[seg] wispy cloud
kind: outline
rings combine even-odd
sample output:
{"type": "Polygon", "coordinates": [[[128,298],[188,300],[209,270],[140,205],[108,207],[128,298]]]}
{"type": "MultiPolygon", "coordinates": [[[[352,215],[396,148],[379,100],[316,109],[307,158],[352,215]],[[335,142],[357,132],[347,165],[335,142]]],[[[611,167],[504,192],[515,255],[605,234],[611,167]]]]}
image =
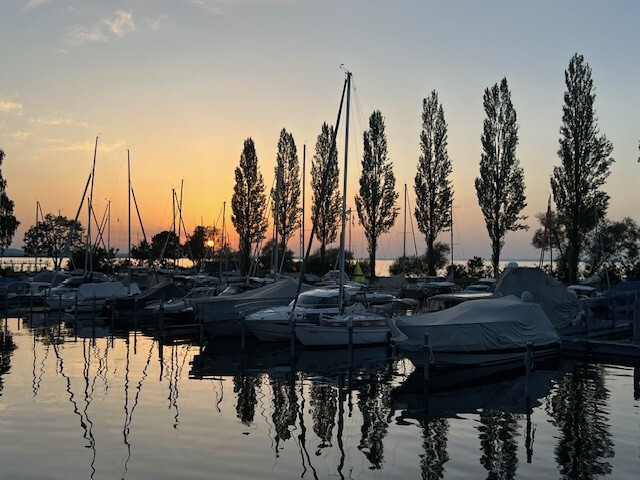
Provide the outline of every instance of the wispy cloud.
{"type": "Polygon", "coordinates": [[[79,45],[88,42],[95,42],[106,41],[115,38],[122,38],[136,29],[132,12],[128,11],[119,10],[111,17],[105,18],[92,27],[75,27],[69,34],[68,39],[72,44],[79,45]]]}
{"type": "Polygon", "coordinates": [[[164,27],[168,18],[168,14],[162,14],[155,17],[147,17],[145,20],[148,28],[153,31],[157,31],[164,27]]]}
{"type": "Polygon", "coordinates": [[[80,122],[69,118],[59,117],[42,117],[38,117],[30,118],[29,121],[34,124],[44,126],[77,126],[89,128],[91,126],[86,122],[80,122]]]}
{"type": "MultiPolygon", "coordinates": [[[[79,142],[65,143],[57,141],[50,141],[51,144],[45,146],[40,149],[40,152],[63,152],[86,151],[93,151],[95,143],[91,141],[83,142],[79,142]]],[[[100,141],[98,144],[99,151],[106,152],[121,150],[125,149],[127,145],[124,141],[120,141],[113,143],[108,143],[100,141]]]]}
{"type": "Polygon", "coordinates": [[[6,100],[0,99],[0,112],[4,112],[15,113],[19,115],[23,114],[23,104],[19,103],[12,100],[6,100]]]}
{"type": "Polygon", "coordinates": [[[30,132],[24,131],[17,131],[15,132],[11,132],[6,134],[7,138],[8,137],[16,143],[21,143],[27,139],[30,135],[30,132]]]}
{"type": "Polygon", "coordinates": [[[28,11],[33,9],[45,3],[49,2],[49,0],[29,0],[23,9],[23,11],[28,11]]]}
{"type": "Polygon", "coordinates": [[[219,6],[219,2],[214,0],[191,0],[193,4],[194,4],[204,9],[210,13],[217,15],[222,13],[222,12],[219,6]]]}

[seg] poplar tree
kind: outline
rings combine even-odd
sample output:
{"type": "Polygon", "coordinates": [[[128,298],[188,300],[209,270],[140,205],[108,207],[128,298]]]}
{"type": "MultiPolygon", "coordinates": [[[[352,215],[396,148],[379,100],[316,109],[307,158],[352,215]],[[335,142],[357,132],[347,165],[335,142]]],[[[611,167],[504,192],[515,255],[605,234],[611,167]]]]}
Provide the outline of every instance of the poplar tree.
{"type": "Polygon", "coordinates": [[[339,188],[339,175],[337,149],[331,149],[334,129],[325,122],[317,139],[315,147],[315,153],[312,161],[311,174],[312,200],[312,222],[317,222],[317,237],[320,243],[320,258],[324,266],[326,258],[326,246],[335,241],[339,222],[341,199],[339,188]],[[326,194],[323,198],[322,185],[324,173],[328,169],[327,175],[326,194]]]}
{"type": "Polygon", "coordinates": [[[416,195],[416,206],[415,211],[418,227],[425,236],[427,249],[426,254],[428,275],[435,275],[438,257],[435,245],[438,234],[452,225],[451,210],[453,194],[450,178],[452,168],[447,149],[448,136],[443,107],[439,102],[437,92],[433,90],[430,97],[423,100],[422,129],[420,136],[421,154],[419,158],[414,184],[414,188],[416,195]]]}
{"type": "Polygon", "coordinates": [[[4,151],[0,148],[0,255],[3,255],[5,250],[10,246],[14,235],[20,223],[13,213],[14,209],[14,203],[8,196],[6,192],[6,187],[7,183],[2,174],[1,167],[5,157],[4,151]]]}
{"type": "Polygon", "coordinates": [[[266,201],[263,177],[258,168],[258,159],[253,140],[249,138],[244,141],[244,145],[238,166],[235,170],[235,184],[232,199],[232,222],[239,236],[239,251],[241,259],[241,270],[243,274],[247,273],[250,265],[251,248],[254,243],[263,239],[267,229],[267,222],[265,217],[266,201]]]}
{"type": "Polygon", "coordinates": [[[591,69],[582,55],[574,54],[565,73],[566,90],[564,94],[564,102],[558,154],[561,164],[554,167],[551,186],[558,216],[558,222],[566,232],[568,244],[566,254],[567,265],[566,278],[571,284],[577,281],[579,262],[587,234],[595,228],[598,218],[604,218],[608,207],[609,196],[601,189],[610,173],[610,166],[614,160],[610,156],[614,146],[604,135],[600,135],[594,108],[595,92],[591,69]]]}
{"type": "Polygon", "coordinates": [[[388,158],[384,119],[380,111],[376,110],[371,115],[369,121],[369,129],[362,134],[364,144],[359,192],[355,197],[356,209],[367,239],[370,263],[371,277],[375,279],[376,251],[379,237],[392,227],[398,214],[396,203],[399,194],[395,190],[395,179],[392,162],[388,158]]]}
{"type": "Polygon", "coordinates": [[[278,207],[278,225],[281,242],[280,247],[284,253],[288,241],[295,230],[299,227],[300,219],[300,210],[299,206],[300,196],[300,182],[299,161],[293,135],[283,128],[280,134],[276,163],[274,170],[277,179],[279,169],[281,173],[279,193],[273,190],[271,196],[274,219],[276,218],[276,207],[278,207]]]}
{"type": "Polygon", "coordinates": [[[480,176],[474,180],[479,204],[484,217],[492,248],[492,263],[494,276],[499,276],[499,260],[505,237],[508,232],[529,228],[523,222],[527,217],[520,214],[526,204],[524,174],[516,155],[516,147],[518,143],[518,124],[506,78],[503,78],[501,82],[485,90],[483,100],[486,117],[483,124],[483,133],[481,137],[483,149],[480,162],[480,176]]]}

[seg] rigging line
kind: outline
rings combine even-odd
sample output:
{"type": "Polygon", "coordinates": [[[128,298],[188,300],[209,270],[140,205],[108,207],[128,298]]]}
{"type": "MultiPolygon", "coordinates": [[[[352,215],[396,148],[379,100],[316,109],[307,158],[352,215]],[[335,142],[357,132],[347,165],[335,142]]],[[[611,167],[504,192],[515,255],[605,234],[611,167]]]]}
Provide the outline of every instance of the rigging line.
{"type": "Polygon", "coordinates": [[[410,215],[409,215],[411,223],[411,228],[416,258],[418,258],[418,253],[416,240],[414,227],[413,223],[413,219],[414,213],[412,209],[410,199],[410,195],[407,195],[407,201],[409,209],[410,215]]]}
{"type": "Polygon", "coordinates": [[[111,190],[109,197],[112,197],[116,187],[122,168],[122,166],[124,162],[124,154],[127,150],[122,150],[120,153],[121,158],[116,174],[115,178],[112,185],[111,190]]]}

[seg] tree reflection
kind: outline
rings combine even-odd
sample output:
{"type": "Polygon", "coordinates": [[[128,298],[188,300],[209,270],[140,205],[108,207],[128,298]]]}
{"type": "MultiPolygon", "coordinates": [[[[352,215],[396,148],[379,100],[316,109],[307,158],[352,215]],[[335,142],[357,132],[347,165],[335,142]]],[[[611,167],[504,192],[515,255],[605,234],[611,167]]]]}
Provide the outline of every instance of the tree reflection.
{"type": "Polygon", "coordinates": [[[358,404],[363,420],[361,431],[361,439],[358,447],[369,461],[372,469],[380,469],[384,460],[384,449],[383,442],[388,430],[388,417],[390,410],[390,397],[391,387],[386,372],[365,374],[361,378],[362,385],[358,394],[358,404]]]}
{"type": "Polygon", "coordinates": [[[16,346],[13,341],[12,337],[5,332],[0,333],[0,396],[2,395],[3,387],[3,376],[10,371],[10,361],[12,353],[16,346]]]}
{"type": "Polygon", "coordinates": [[[320,443],[316,451],[316,455],[320,455],[322,449],[333,446],[331,442],[333,429],[335,425],[335,419],[337,411],[338,391],[336,388],[326,384],[312,383],[310,389],[310,403],[313,426],[314,433],[319,437],[320,443]]]}
{"type": "Polygon", "coordinates": [[[295,388],[295,383],[286,381],[281,379],[272,378],[271,380],[273,395],[273,409],[272,418],[276,432],[276,445],[279,445],[280,440],[285,441],[291,438],[291,434],[290,427],[294,426],[297,418],[297,398],[295,388]]]}
{"type": "Polygon", "coordinates": [[[518,415],[494,410],[483,410],[479,416],[480,424],[478,428],[482,454],[480,461],[482,465],[488,472],[487,480],[514,479],[517,467],[517,445],[516,438],[518,434],[518,415]]]}
{"type": "Polygon", "coordinates": [[[250,425],[253,421],[257,403],[257,389],[260,384],[260,377],[256,376],[234,376],[234,393],[237,393],[237,399],[236,410],[238,419],[245,425],[250,425]]]}
{"type": "Polygon", "coordinates": [[[613,444],[609,430],[607,401],[609,396],[604,379],[604,368],[599,365],[575,364],[570,372],[566,374],[558,384],[548,405],[549,414],[553,419],[553,424],[559,429],[559,440],[554,452],[562,479],[590,479],[612,473],[612,465],[606,460],[614,456],[613,444]]]}
{"type": "Polygon", "coordinates": [[[420,455],[420,463],[421,475],[423,480],[434,480],[444,478],[445,464],[449,459],[449,457],[446,449],[449,424],[447,419],[434,419],[423,422],[423,447],[424,453],[420,455]]]}

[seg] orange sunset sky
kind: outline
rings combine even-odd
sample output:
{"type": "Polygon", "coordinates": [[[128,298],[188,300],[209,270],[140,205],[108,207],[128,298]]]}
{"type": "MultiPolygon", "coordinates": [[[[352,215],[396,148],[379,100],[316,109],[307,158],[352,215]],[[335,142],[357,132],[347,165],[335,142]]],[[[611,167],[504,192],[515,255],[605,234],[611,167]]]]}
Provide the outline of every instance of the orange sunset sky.
{"type": "MultiPolygon", "coordinates": [[[[12,245],[20,247],[25,229],[34,223],[36,200],[45,211],[74,216],[91,165],[94,136],[100,134],[96,179],[95,208],[100,216],[109,198],[113,203],[112,243],[126,250],[126,149],[131,148],[132,179],[147,232],[154,234],[171,224],[171,190],[184,181],[184,217],[189,231],[202,220],[209,225],[218,219],[223,201],[230,202],[236,167],[245,137],[253,137],[267,188],[272,184],[278,133],[284,127],[293,133],[302,164],[302,145],[308,144],[308,168],[322,121],[334,123],[344,76],[338,65],[344,63],[354,74],[356,92],[351,125],[348,205],[353,206],[362,150],[362,133],[373,109],[380,109],[386,119],[389,153],[394,165],[401,206],[403,183],[412,185],[418,159],[421,103],[433,88],[439,92],[449,127],[449,154],[453,164],[456,257],[490,256],[489,243],[473,185],[481,153],[482,91],[506,75],[520,124],[518,154],[525,172],[529,225],[537,226],[533,215],[546,209],[551,171],[556,164],[565,70],[573,52],[583,53],[593,69],[600,130],[613,142],[615,163],[605,189],[611,194],[610,218],[632,217],[638,221],[640,166],[637,162],[640,123],[638,3],[634,2],[424,2],[397,2],[273,0],[141,0],[130,1],[54,0],[10,0],[0,3],[0,66],[0,145],[7,155],[2,170],[21,225],[12,245]]],[[[508,234],[503,258],[535,258],[538,253],[530,245],[531,231],[508,234]]],[[[382,237],[378,258],[396,257],[402,250],[402,213],[390,233],[382,237]]],[[[356,257],[367,254],[360,226],[352,230],[356,257]]],[[[416,232],[420,254],[425,248],[421,233],[416,232]]],[[[142,237],[134,221],[134,243],[142,237]]],[[[344,146],[341,132],[339,150],[341,166],[344,146]]],[[[290,246],[298,253],[297,236],[290,246]]]]}

